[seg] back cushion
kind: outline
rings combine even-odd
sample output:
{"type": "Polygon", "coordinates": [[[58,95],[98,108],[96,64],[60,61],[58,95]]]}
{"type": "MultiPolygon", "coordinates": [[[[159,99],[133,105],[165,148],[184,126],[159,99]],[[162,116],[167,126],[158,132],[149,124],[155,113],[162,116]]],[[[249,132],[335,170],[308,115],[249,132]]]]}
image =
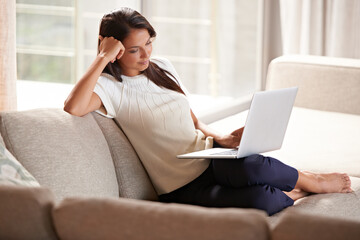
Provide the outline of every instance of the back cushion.
{"type": "Polygon", "coordinates": [[[145,170],[135,151],[125,135],[113,119],[106,118],[96,113],[93,113],[94,118],[98,123],[108,143],[110,151],[112,155],[118,180],[119,192],[120,197],[137,199],[148,200],[157,200],[157,195],[148,175],[145,170]]]}
{"type": "Polygon", "coordinates": [[[327,111],[331,111],[354,114],[360,114],[360,99],[359,95],[360,89],[360,59],[351,59],[316,56],[308,56],[290,55],[288,56],[282,56],[272,61],[269,67],[267,78],[267,89],[275,89],[298,86],[299,90],[295,102],[295,106],[320,110],[327,111]]]}
{"type": "Polygon", "coordinates": [[[0,132],[8,149],[15,157],[38,181],[43,186],[48,187],[53,190],[56,200],[71,196],[109,196],[118,197],[118,186],[114,166],[107,143],[99,127],[91,114],[81,117],[76,117],[69,114],[60,109],[38,109],[34,110],[19,112],[4,112],[0,113],[0,132]]]}

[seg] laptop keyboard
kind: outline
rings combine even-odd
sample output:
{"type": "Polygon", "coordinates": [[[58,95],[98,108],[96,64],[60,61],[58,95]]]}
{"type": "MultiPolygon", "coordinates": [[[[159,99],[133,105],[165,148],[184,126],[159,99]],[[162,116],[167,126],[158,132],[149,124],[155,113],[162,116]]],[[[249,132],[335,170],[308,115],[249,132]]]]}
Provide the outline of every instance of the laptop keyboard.
{"type": "Polygon", "coordinates": [[[237,155],[238,151],[239,150],[227,150],[229,151],[225,151],[211,154],[209,155],[237,155]]]}

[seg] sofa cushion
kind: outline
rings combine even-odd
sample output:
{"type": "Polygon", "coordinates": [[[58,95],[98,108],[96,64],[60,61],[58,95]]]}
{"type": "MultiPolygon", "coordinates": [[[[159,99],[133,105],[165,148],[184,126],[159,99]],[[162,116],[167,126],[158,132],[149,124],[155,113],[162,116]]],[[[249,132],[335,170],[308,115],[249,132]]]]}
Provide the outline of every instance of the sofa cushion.
{"type": "Polygon", "coordinates": [[[295,106],[314,109],[354,114],[360,115],[360,100],[359,96],[360,88],[360,59],[336,58],[320,56],[315,56],[295,55],[293,56],[283,56],[273,60],[269,66],[266,82],[267,84],[267,89],[274,89],[298,86],[299,88],[298,94],[296,99],[295,106]]]}
{"type": "Polygon", "coordinates": [[[3,184],[31,186],[39,186],[39,184],[33,176],[26,170],[4,146],[0,141],[0,185],[3,184]]]}
{"type": "Polygon", "coordinates": [[[318,194],[313,194],[301,199],[295,201],[294,206],[286,209],[272,216],[269,220],[269,224],[272,226],[276,225],[277,222],[283,218],[283,216],[294,210],[301,213],[325,217],[331,217],[336,218],[340,220],[350,220],[360,222],[360,178],[355,177],[351,177],[353,193],[340,193],[318,194]]]}
{"type": "Polygon", "coordinates": [[[117,177],[119,188],[119,197],[148,200],[157,200],[158,198],[157,194],[151,182],[149,177],[135,151],[129,141],[120,128],[113,119],[106,118],[99,114],[94,112],[93,115],[104,135],[109,147],[113,160],[117,177]]]}
{"type": "Polygon", "coordinates": [[[270,154],[288,164],[302,170],[306,170],[318,172],[345,172],[352,176],[360,177],[360,122],[360,115],[355,115],[314,110],[302,108],[296,108],[293,112],[285,140],[282,149],[268,154],[270,154]]]}
{"type": "Polygon", "coordinates": [[[129,199],[91,199],[73,198],[65,200],[53,210],[53,215],[54,223],[58,234],[61,239],[84,239],[88,240],[95,239],[101,239],[105,240],[109,239],[155,240],[170,239],[174,240],[225,239],[252,239],[256,240],[269,239],[269,231],[264,212],[256,210],[234,209],[215,209],[193,206],[177,204],[169,204],[129,199]]]}
{"type": "Polygon", "coordinates": [[[28,171],[39,181],[40,185],[48,187],[53,191],[57,200],[67,196],[118,196],[118,188],[114,166],[107,143],[99,127],[91,114],[81,117],[75,117],[59,109],[39,109],[30,111],[16,112],[0,112],[0,131],[7,148],[28,171]]]}
{"type": "Polygon", "coordinates": [[[54,202],[54,196],[50,190],[40,187],[8,186],[1,185],[0,188],[0,239],[30,239],[38,240],[42,239],[47,240],[58,239],[52,225],[51,212],[54,202]]]}
{"type": "Polygon", "coordinates": [[[282,217],[280,221],[277,225],[273,230],[271,239],[276,240],[292,240],[313,239],[322,240],[355,239],[353,240],[359,239],[360,233],[360,221],[345,220],[334,218],[319,216],[312,214],[305,214],[294,210],[289,212],[282,217]]]}

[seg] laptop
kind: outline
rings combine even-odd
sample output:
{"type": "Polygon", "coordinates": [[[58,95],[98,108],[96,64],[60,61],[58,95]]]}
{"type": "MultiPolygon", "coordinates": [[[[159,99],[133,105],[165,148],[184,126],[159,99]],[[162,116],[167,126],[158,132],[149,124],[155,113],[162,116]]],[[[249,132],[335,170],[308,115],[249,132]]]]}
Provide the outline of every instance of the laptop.
{"type": "Polygon", "coordinates": [[[244,129],[240,143],[238,147],[234,149],[224,148],[214,148],[190,153],[179,155],[176,158],[221,158],[225,159],[230,158],[241,158],[249,156],[253,154],[257,154],[274,150],[280,149],[282,145],[287,127],[298,89],[298,87],[293,87],[284,89],[256,92],[253,96],[250,108],[247,117],[244,129]]]}

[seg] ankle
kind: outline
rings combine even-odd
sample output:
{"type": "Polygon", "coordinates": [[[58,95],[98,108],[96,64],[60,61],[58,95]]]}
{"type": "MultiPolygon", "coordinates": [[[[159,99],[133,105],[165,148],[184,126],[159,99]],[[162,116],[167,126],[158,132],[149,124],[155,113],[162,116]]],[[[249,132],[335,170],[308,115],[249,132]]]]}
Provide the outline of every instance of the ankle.
{"type": "Polygon", "coordinates": [[[302,191],[314,193],[317,192],[321,191],[320,190],[319,188],[321,184],[319,183],[324,180],[322,179],[320,179],[318,174],[315,174],[310,172],[302,171],[297,171],[299,172],[299,176],[298,181],[295,187],[296,188],[301,189],[302,191]]]}

